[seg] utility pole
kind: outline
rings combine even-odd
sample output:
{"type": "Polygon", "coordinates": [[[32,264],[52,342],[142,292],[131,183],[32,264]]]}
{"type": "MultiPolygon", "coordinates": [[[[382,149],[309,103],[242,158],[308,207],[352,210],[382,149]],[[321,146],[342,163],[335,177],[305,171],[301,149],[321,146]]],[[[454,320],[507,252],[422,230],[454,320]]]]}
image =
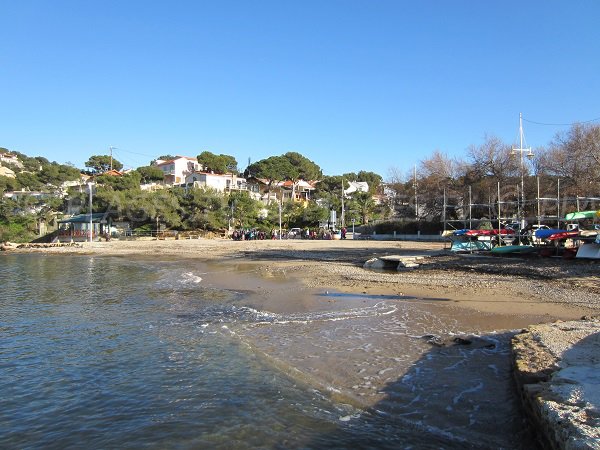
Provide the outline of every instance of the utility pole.
{"type": "Polygon", "coordinates": [[[117,149],[116,147],[110,146],[109,145],[110,159],[110,169],[112,172],[113,168],[113,149],[117,149]]]}
{"type": "Polygon", "coordinates": [[[417,178],[416,163],[414,166],[414,180],[413,185],[414,189],[415,207],[415,218],[418,222],[418,204],[417,185],[417,178]]]}
{"type": "Polygon", "coordinates": [[[89,212],[90,216],[89,227],[90,227],[89,232],[89,242],[91,243],[93,240],[93,213],[92,204],[93,186],[94,184],[91,180],[89,183],[88,181],[89,195],[89,212]]]}
{"type": "Polygon", "coordinates": [[[521,219],[521,229],[525,228],[525,200],[524,177],[524,152],[527,152],[527,157],[531,159],[533,155],[531,148],[523,148],[523,142],[524,138],[522,120],[522,113],[520,113],[520,125],[519,129],[520,135],[520,148],[512,148],[511,155],[515,156],[517,152],[520,152],[521,179],[521,206],[520,211],[522,216],[521,219]]]}
{"type": "Polygon", "coordinates": [[[473,186],[469,185],[469,229],[472,229],[472,187],[473,186]]]}
{"type": "Polygon", "coordinates": [[[341,206],[341,227],[344,227],[345,225],[345,218],[344,199],[344,195],[345,197],[344,190],[344,181],[342,177],[342,187],[341,206]]]}

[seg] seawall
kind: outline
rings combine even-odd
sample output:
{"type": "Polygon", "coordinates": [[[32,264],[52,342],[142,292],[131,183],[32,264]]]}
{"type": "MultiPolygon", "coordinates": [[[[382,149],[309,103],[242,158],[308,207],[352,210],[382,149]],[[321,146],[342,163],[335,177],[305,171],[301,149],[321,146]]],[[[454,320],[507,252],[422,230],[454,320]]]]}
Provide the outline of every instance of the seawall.
{"type": "Polygon", "coordinates": [[[532,326],[515,336],[512,341],[514,374],[526,413],[544,448],[559,449],[600,449],[600,318],[591,317],[576,321],[559,322],[532,326]]]}

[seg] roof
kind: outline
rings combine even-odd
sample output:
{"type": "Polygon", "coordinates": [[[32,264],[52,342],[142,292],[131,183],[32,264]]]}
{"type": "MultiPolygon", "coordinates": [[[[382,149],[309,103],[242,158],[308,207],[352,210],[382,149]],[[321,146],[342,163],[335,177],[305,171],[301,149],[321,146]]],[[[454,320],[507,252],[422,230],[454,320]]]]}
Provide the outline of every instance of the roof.
{"type": "Polygon", "coordinates": [[[119,176],[117,177],[123,176],[123,173],[118,171],[114,169],[112,169],[110,170],[105,172],[100,175],[115,176],[119,176]]]}
{"type": "Polygon", "coordinates": [[[350,181],[347,183],[351,186],[344,190],[344,194],[349,194],[355,192],[368,192],[369,188],[367,182],[350,181]]]}
{"type": "MultiPolygon", "coordinates": [[[[80,214],[67,219],[60,220],[59,223],[90,223],[90,214],[80,214]]],[[[106,223],[106,213],[92,213],[92,223],[106,223]]]]}

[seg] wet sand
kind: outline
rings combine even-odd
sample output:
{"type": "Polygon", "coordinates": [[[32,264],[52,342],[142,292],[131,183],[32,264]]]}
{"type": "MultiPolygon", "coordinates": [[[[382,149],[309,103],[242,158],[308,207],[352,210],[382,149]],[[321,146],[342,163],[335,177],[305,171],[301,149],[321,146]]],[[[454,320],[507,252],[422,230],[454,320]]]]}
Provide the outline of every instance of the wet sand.
{"type": "MultiPolygon", "coordinates": [[[[83,243],[81,247],[59,247],[40,249],[11,250],[23,252],[111,255],[177,259],[195,259],[219,264],[223,272],[244,267],[266,279],[295,280],[299,285],[294,289],[296,294],[303,290],[316,289],[372,295],[394,295],[444,299],[445,307],[461,310],[478,322],[486,322],[489,315],[498,315],[498,329],[503,329],[512,322],[511,328],[560,319],[567,320],[598,314],[600,310],[600,272],[597,261],[570,261],[548,258],[502,258],[462,256],[444,252],[444,243],[351,240],[335,241],[284,240],[280,241],[244,241],[194,239],[190,240],[147,240],[83,243]],[[389,255],[430,255],[420,267],[397,272],[364,270],[362,266],[368,259],[389,255]]],[[[296,302],[281,302],[281,297],[277,295],[270,307],[283,310],[296,308],[296,302]]],[[[246,277],[246,283],[252,283],[252,277],[246,277]]],[[[270,296],[265,292],[263,296],[266,302],[270,296]]],[[[240,282],[244,277],[236,276],[240,282]]]]}

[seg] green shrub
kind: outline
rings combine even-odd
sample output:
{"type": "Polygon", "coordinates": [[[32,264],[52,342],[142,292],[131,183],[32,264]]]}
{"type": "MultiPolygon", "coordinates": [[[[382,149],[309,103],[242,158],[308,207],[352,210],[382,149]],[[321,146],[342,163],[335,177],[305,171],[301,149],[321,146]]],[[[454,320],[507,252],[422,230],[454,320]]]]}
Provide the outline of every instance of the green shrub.
{"type": "Polygon", "coordinates": [[[35,233],[29,228],[28,223],[24,222],[0,222],[0,242],[29,242],[36,237],[35,233]]]}

